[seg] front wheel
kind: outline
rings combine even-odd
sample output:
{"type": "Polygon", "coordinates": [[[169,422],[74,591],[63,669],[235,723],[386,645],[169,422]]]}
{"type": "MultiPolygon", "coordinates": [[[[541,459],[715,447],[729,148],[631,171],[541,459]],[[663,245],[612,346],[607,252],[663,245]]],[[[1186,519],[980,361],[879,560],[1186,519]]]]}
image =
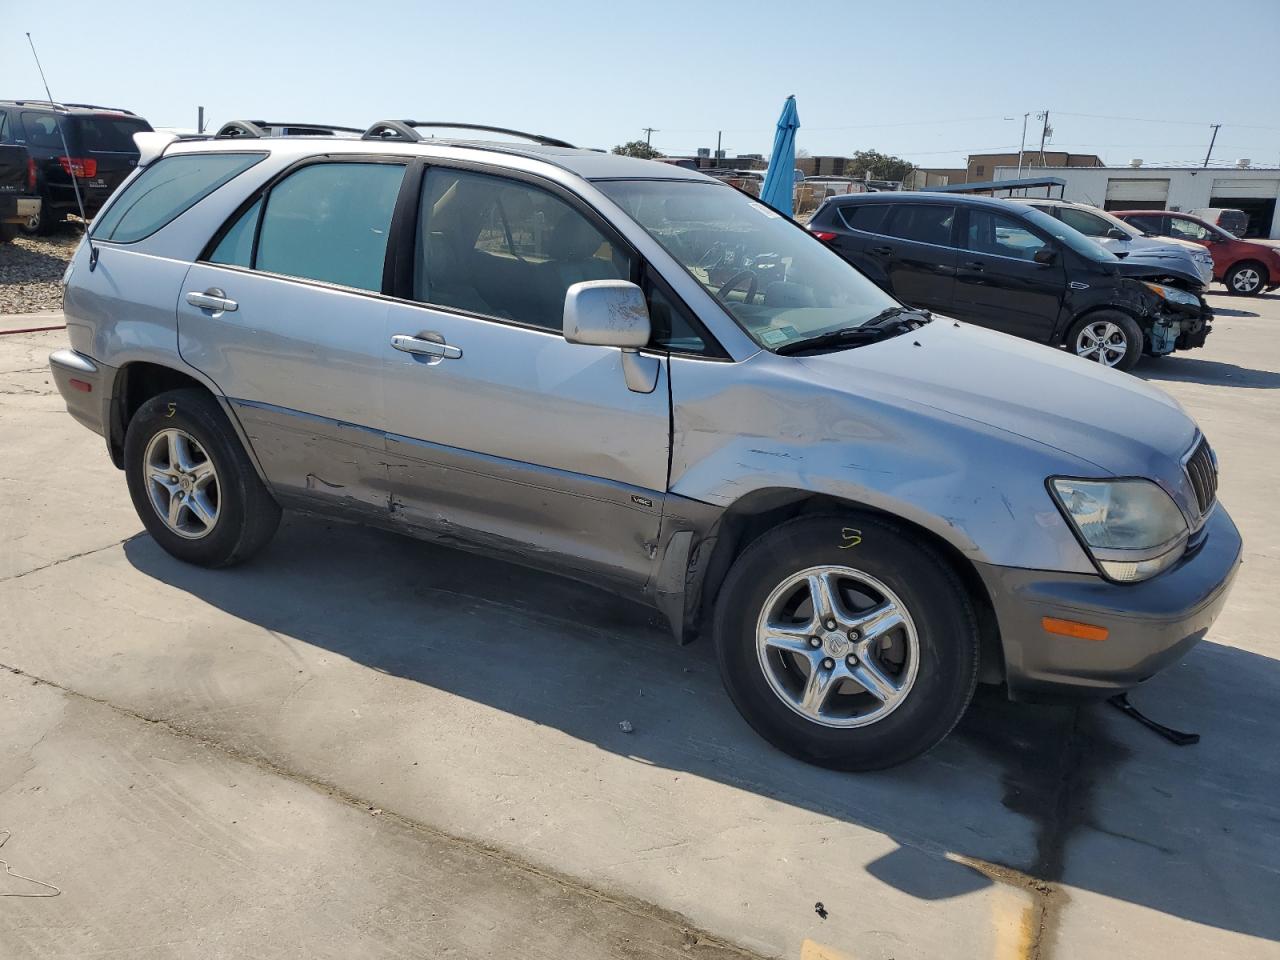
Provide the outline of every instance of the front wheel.
{"type": "Polygon", "coordinates": [[[1141,330],[1135,320],[1127,314],[1114,310],[1100,310],[1082,318],[1073,325],[1067,336],[1067,345],[1076,355],[1103,365],[1125,371],[1132,369],[1141,357],[1144,345],[1144,338],[1141,330]]]}
{"type": "Polygon", "coordinates": [[[143,403],[128,424],[124,451],[126,478],[135,509],[151,536],[170,554],[186,562],[209,567],[229,566],[250,558],[272,538],[280,518],[280,508],[262,483],[216,400],[203,390],[190,389],[165,392],[143,403]]]}
{"type": "Polygon", "coordinates": [[[770,743],[806,762],[844,770],[872,770],[899,764],[930,749],[948,734],[966,710],[976,684],[979,644],[976,616],[968,594],[948,562],[930,546],[889,521],[853,514],[800,517],[782,524],[753,542],[734,563],[716,602],[714,633],[721,676],[735,705],[751,726],[770,743]]]}
{"type": "Polygon", "coordinates": [[[1265,268],[1256,262],[1246,261],[1232,266],[1223,279],[1229,293],[1235,295],[1250,296],[1260,294],[1267,284],[1268,278],[1265,268]]]}

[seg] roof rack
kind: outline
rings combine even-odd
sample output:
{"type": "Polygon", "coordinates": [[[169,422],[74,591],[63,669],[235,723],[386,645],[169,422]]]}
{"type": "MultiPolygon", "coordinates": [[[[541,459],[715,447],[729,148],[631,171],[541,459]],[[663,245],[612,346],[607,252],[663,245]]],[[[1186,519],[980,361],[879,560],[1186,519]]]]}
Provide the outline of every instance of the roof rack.
{"type": "Polygon", "coordinates": [[[275,136],[323,136],[337,133],[360,134],[364,132],[361,128],[315,123],[296,123],[253,120],[234,120],[224,123],[214,136],[218,138],[267,138],[275,136]],[[276,133],[275,130],[288,131],[276,133]]]}
{"type": "Polygon", "coordinates": [[[401,140],[415,142],[425,139],[416,128],[425,127],[472,130],[496,133],[523,138],[541,145],[573,149],[573,145],[559,139],[512,129],[479,124],[431,121],[399,120],[384,120],[374,124],[363,133],[362,140],[401,140]]]}
{"type": "Polygon", "coordinates": [[[68,107],[110,111],[135,116],[134,112],[124,108],[112,107],[94,104],[82,103],[71,103],[69,102],[62,105],[68,107]]]}
{"type": "Polygon", "coordinates": [[[42,106],[65,111],[71,108],[101,110],[136,116],[134,112],[124,108],[112,107],[86,103],[60,102],[43,99],[16,99],[5,101],[20,106],[42,106]]]}

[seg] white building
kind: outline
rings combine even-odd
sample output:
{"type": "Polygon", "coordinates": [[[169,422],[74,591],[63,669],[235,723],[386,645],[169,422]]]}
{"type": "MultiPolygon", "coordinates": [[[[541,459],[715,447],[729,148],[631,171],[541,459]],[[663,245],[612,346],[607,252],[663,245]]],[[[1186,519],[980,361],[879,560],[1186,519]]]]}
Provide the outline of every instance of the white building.
{"type": "MultiPolygon", "coordinates": [[[[1141,160],[1128,167],[1063,167],[1035,168],[1030,175],[1061,178],[1065,182],[1062,198],[1113,210],[1130,209],[1166,209],[1185,212],[1212,207],[1238,208],[1250,215],[1250,235],[1280,239],[1280,211],[1276,200],[1280,197],[1280,168],[1264,168],[1247,166],[1198,168],[1141,166],[1141,160]]],[[[996,168],[994,180],[1017,179],[1016,166],[996,168]]]]}

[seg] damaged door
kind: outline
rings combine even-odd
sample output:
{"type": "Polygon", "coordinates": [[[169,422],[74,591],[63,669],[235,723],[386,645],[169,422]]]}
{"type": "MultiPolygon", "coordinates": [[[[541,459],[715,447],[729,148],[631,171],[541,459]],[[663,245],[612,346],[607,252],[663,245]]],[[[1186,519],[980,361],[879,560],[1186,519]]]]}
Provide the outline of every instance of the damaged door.
{"type": "Polygon", "coordinates": [[[178,304],[179,349],[184,359],[211,378],[234,406],[275,493],[282,499],[317,503],[334,512],[385,515],[388,507],[384,453],[383,338],[389,301],[373,295],[381,290],[390,220],[404,173],[404,162],[320,162],[305,164],[275,184],[226,229],[206,260],[190,267],[178,304]]]}
{"type": "Polygon", "coordinates": [[[575,281],[633,278],[637,261],[610,229],[561,191],[527,181],[435,166],[425,176],[416,220],[413,277],[402,303],[391,304],[385,336],[388,464],[397,520],[435,536],[497,552],[537,565],[630,585],[644,584],[653,562],[667,479],[670,432],[670,404],[665,356],[654,391],[644,394],[628,388],[619,349],[567,343],[561,334],[565,291],[575,281]]]}

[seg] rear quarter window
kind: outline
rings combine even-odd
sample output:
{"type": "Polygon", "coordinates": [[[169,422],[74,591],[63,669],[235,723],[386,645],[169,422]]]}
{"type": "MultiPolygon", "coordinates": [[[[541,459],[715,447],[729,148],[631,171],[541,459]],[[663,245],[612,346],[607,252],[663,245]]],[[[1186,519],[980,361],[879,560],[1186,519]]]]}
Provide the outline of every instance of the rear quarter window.
{"type": "Polygon", "coordinates": [[[145,169],[111,204],[95,222],[91,235],[96,239],[121,243],[131,243],[148,237],[229,181],[265,158],[265,153],[209,153],[163,157],[145,169]]]}
{"type": "Polygon", "coordinates": [[[882,233],[886,216],[893,205],[884,203],[874,204],[850,204],[839,207],[838,211],[843,221],[848,228],[873,233],[882,233]]]}

